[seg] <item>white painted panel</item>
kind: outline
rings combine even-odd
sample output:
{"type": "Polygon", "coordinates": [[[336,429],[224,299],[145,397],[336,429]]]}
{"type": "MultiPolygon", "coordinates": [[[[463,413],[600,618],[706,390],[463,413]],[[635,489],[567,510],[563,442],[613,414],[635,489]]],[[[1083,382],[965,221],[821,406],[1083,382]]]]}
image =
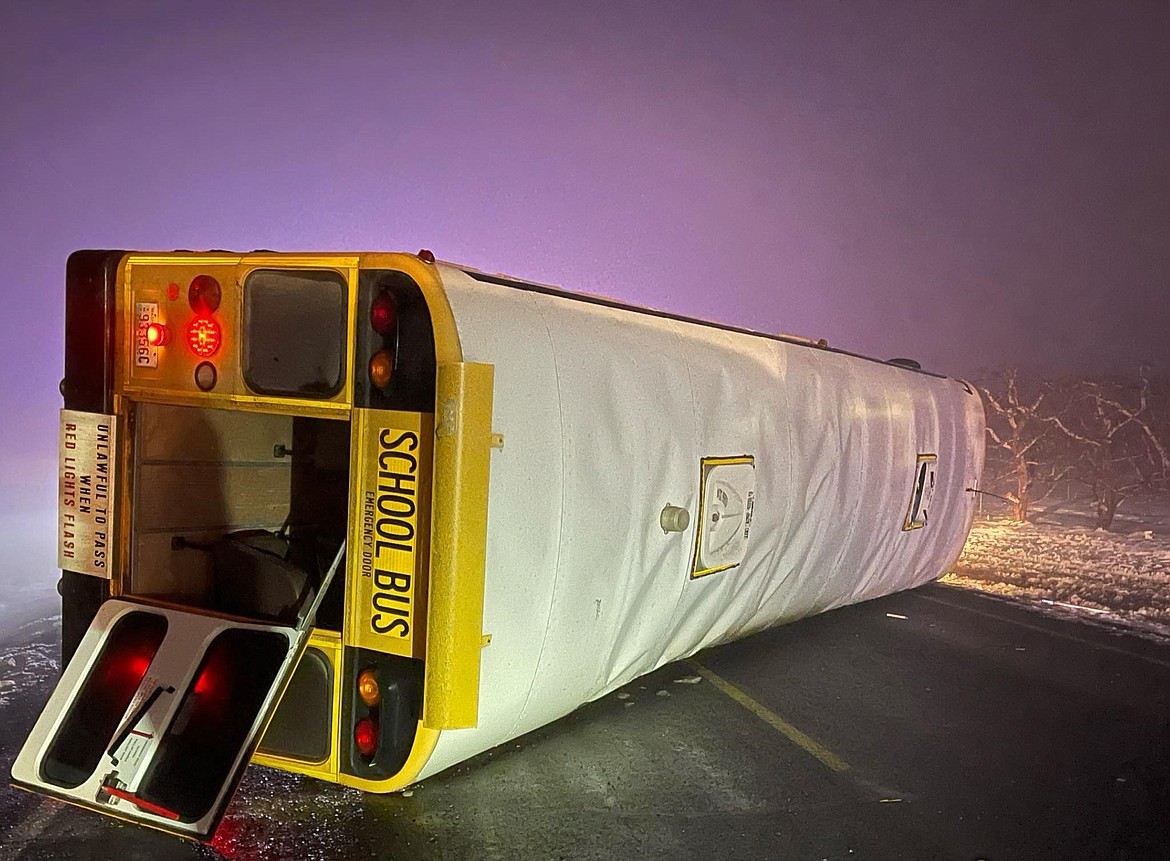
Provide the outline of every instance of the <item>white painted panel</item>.
{"type": "Polygon", "coordinates": [[[445,265],[441,269],[467,361],[492,363],[496,369],[494,429],[507,439],[491,464],[484,631],[494,637],[484,652],[480,728],[443,733],[423,777],[546,723],[644,673],[722,641],[828,609],[921,584],[940,575],[960,552],[974,512],[971,488],[983,465],[983,412],[978,399],[959,382],[806,345],[783,342],[482,282],[445,265]],[[754,510],[740,565],[692,578],[703,459],[742,456],[754,463],[754,510]],[[936,487],[927,527],[903,531],[919,453],[937,454],[936,487]],[[684,533],[663,534],[657,517],[667,503],[688,508],[692,522],[684,533]]]}
{"type": "Polygon", "coordinates": [[[530,295],[506,288],[480,284],[462,273],[444,273],[449,298],[456,313],[465,361],[494,363],[493,432],[504,434],[504,447],[492,452],[489,492],[488,535],[483,631],[493,638],[482,653],[479,728],[443,732],[427,773],[469,757],[515,734],[518,719],[531,693],[553,599],[561,529],[563,452],[556,367],[547,328],[530,295]]]}

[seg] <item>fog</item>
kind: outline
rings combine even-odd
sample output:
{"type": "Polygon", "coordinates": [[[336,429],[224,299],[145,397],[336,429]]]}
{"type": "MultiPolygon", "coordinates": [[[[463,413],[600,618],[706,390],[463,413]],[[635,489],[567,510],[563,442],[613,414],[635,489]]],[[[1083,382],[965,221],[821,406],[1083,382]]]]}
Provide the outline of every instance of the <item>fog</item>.
{"type": "Polygon", "coordinates": [[[0,516],[0,541],[3,546],[0,581],[0,642],[4,641],[9,633],[27,621],[60,613],[60,602],[55,588],[59,573],[56,567],[56,553],[54,539],[56,510],[49,508],[17,513],[10,513],[0,516]]]}
{"type": "Polygon", "coordinates": [[[51,515],[62,335],[62,276],[66,256],[77,247],[433,250],[441,258],[752,328],[802,334],[879,357],[908,356],[947,374],[1010,366],[1091,372],[1132,370],[1141,360],[1170,367],[1170,301],[1166,300],[1170,175],[1164,140],[1170,124],[1170,6],[1164,3],[1024,5],[1008,1],[936,5],[871,3],[479,4],[452,2],[347,4],[345,12],[302,4],[4,4],[0,9],[0,106],[7,132],[0,140],[0,233],[4,238],[0,460],[5,548],[0,555],[0,600],[12,610],[53,590],[51,515]]]}

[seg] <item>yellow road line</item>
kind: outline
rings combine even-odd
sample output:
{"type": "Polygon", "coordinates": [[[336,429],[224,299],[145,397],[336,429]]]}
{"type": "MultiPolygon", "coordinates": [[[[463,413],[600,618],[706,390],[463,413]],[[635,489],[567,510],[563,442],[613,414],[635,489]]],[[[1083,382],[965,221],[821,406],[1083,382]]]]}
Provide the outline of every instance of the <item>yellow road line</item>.
{"type": "Polygon", "coordinates": [[[740,689],[700,664],[696,661],[691,661],[697,672],[720,691],[755,715],[799,747],[819,760],[832,771],[840,773],[847,772],[851,768],[845,761],[812,738],[784,720],[740,689]]]}

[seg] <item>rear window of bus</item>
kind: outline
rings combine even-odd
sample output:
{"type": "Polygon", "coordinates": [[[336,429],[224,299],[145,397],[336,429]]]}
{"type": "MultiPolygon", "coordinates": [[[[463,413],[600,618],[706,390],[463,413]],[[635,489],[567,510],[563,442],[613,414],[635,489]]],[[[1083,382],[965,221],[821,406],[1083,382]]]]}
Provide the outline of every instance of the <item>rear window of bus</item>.
{"type": "Polygon", "coordinates": [[[244,326],[244,378],[250,389],[262,394],[325,398],[335,396],[343,386],[345,369],[346,301],[347,294],[345,278],[336,271],[260,269],[250,273],[243,284],[244,326]]]}

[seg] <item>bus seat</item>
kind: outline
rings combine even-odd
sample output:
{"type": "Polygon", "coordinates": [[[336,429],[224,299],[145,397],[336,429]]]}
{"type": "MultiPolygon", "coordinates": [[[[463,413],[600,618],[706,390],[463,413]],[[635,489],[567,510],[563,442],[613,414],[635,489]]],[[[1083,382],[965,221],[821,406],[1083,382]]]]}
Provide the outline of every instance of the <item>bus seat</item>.
{"type": "Polygon", "coordinates": [[[282,536],[267,531],[248,531],[228,534],[216,540],[210,548],[215,562],[214,588],[216,609],[236,615],[290,624],[296,624],[298,613],[314,592],[315,582],[307,571],[290,560],[290,542],[282,536]]]}

